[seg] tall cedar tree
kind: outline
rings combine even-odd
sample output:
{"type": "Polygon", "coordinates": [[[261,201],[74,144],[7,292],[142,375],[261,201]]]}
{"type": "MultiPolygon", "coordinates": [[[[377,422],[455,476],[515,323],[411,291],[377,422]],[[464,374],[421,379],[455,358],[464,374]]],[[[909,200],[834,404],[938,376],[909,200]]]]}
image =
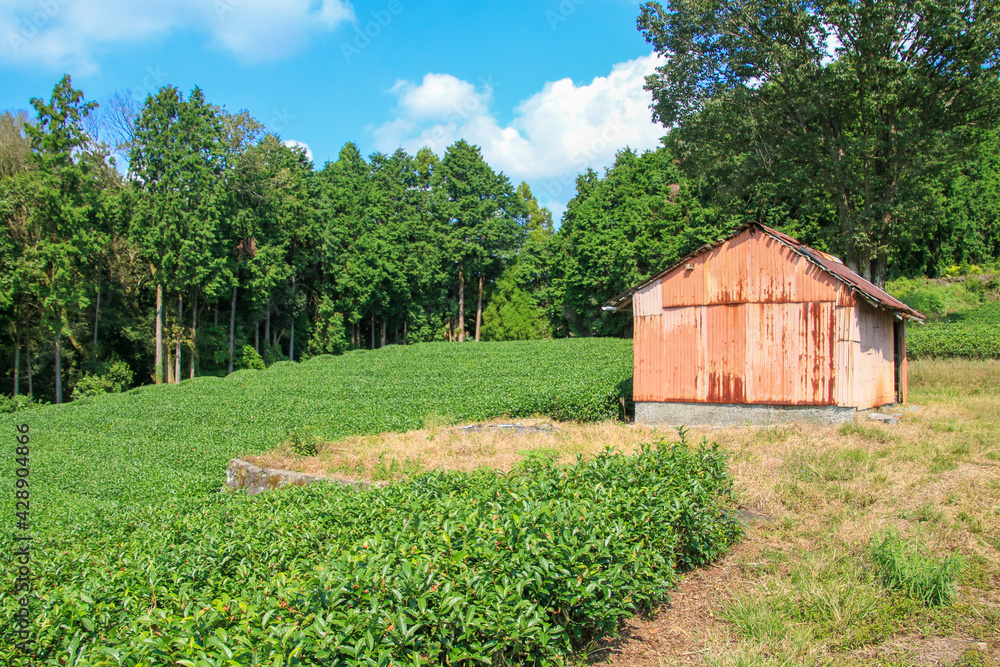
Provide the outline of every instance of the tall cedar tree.
{"type": "Polygon", "coordinates": [[[100,244],[99,231],[94,219],[99,190],[95,175],[98,170],[93,154],[88,151],[89,139],[82,126],[83,120],[97,104],[83,102],[83,92],[73,89],[70,78],[67,74],[55,87],[48,105],[38,97],[30,100],[37,113],[36,123],[24,126],[34,150],[35,168],[31,175],[35,181],[29,218],[32,230],[25,235],[27,241],[22,260],[27,271],[30,289],[35,292],[38,308],[53,339],[54,367],[54,401],[60,403],[63,397],[62,381],[63,337],[67,337],[81,357],[84,350],[69,328],[72,314],[87,307],[92,291],[90,261],[100,244]]]}
{"type": "MultiPolygon", "coordinates": [[[[155,331],[154,338],[155,362],[154,379],[157,384],[164,381],[164,291],[174,292],[178,300],[178,320],[175,331],[176,361],[179,369],[180,338],[182,334],[182,298],[186,290],[194,290],[219,270],[226,257],[222,251],[218,194],[219,178],[225,166],[221,121],[214,108],[206,103],[200,89],[195,88],[186,101],[176,87],[166,86],[147,98],[135,126],[135,142],[130,154],[129,174],[138,193],[130,228],[131,242],[147,262],[156,291],[155,331]]],[[[173,373],[175,381],[179,381],[179,373],[173,373]]]]}
{"type": "Polygon", "coordinates": [[[484,160],[478,147],[461,140],[449,147],[435,171],[433,184],[435,213],[447,224],[449,231],[448,248],[455,265],[458,283],[458,341],[465,340],[465,283],[468,276],[476,279],[478,288],[475,327],[475,341],[480,340],[484,283],[495,279],[514,258],[524,239],[527,210],[505,175],[495,173],[484,160]]]}

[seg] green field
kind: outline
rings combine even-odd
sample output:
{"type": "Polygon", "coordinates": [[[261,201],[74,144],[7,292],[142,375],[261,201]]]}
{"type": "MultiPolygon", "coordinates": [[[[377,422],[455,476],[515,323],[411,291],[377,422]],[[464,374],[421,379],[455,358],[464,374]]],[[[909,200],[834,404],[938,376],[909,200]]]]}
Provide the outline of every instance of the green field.
{"type": "MultiPolygon", "coordinates": [[[[631,370],[631,341],[590,339],[477,345],[420,345],[275,365],[266,371],[243,371],[224,379],[204,379],[21,412],[8,424],[12,453],[16,422],[30,425],[30,479],[34,583],[31,634],[38,651],[36,664],[68,665],[425,664],[551,662],[616,629],[620,620],[657,603],[675,579],[674,566],[692,567],[715,559],[741,532],[716,503],[730,488],[724,458],[710,448],[658,446],[631,456],[606,453],[564,468],[537,460],[509,474],[432,472],[384,489],[360,490],[322,485],[253,497],[220,492],[228,457],[265,451],[301,427],[325,439],[413,428],[434,422],[549,414],[561,419],[594,420],[617,416],[631,370]]],[[[0,630],[0,663],[27,664],[14,647],[14,567],[6,560],[1,574],[5,624],[0,630]]],[[[14,456],[0,473],[0,488],[14,489],[14,456]]],[[[4,521],[3,549],[11,553],[16,526],[4,521]]],[[[12,493],[4,493],[3,512],[13,517],[12,493]]]]}
{"type": "Polygon", "coordinates": [[[996,276],[969,276],[951,280],[903,279],[891,282],[886,286],[889,292],[924,314],[929,319],[925,325],[912,325],[907,328],[907,354],[912,359],[947,358],[1000,359],[1000,285],[996,276]]]}
{"type": "MultiPolygon", "coordinates": [[[[471,344],[467,345],[428,344],[318,357],[302,363],[281,362],[264,371],[239,371],[226,378],[200,378],[175,385],[146,386],[123,394],[102,396],[15,414],[31,425],[33,496],[44,509],[32,513],[37,532],[58,535],[70,525],[101,525],[126,506],[155,504],[172,497],[202,496],[220,489],[228,460],[236,455],[265,453],[296,429],[306,426],[316,435],[331,441],[350,435],[421,428],[427,419],[438,422],[547,414],[558,419],[595,420],[619,415],[619,384],[631,377],[631,341],[608,339],[471,344]]],[[[11,489],[14,462],[0,467],[0,489],[11,489]]]]}
{"type": "Polygon", "coordinates": [[[1000,302],[982,304],[950,314],[922,325],[909,326],[907,330],[907,353],[912,359],[958,357],[974,359],[1000,359],[1000,302]]]}

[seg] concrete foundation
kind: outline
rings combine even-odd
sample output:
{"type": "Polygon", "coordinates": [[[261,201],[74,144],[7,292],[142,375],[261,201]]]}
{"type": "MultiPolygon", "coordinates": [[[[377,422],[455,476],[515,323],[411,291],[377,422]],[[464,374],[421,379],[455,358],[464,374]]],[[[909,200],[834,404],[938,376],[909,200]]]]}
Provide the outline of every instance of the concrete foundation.
{"type": "Polygon", "coordinates": [[[768,426],[793,422],[805,422],[827,424],[839,424],[852,421],[857,413],[855,408],[832,406],[799,406],[665,402],[635,402],[635,422],[640,424],[678,426],[714,426],[721,427],[744,426],[768,426]]]}

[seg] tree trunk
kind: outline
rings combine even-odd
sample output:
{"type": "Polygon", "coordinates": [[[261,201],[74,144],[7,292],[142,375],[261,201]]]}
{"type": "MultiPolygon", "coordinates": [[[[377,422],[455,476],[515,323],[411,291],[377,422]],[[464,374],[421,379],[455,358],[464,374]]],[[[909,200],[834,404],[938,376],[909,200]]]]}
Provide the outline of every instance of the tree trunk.
{"type": "Polygon", "coordinates": [[[228,362],[227,374],[232,374],[233,370],[234,346],[235,309],[236,304],[237,288],[235,284],[232,289],[231,306],[229,329],[228,362]]]}
{"type": "Polygon", "coordinates": [[[371,349],[375,350],[375,339],[376,333],[375,328],[375,324],[374,307],[372,307],[370,320],[371,326],[371,349]]]}
{"type": "Polygon", "coordinates": [[[381,322],[381,326],[380,347],[385,347],[387,344],[387,337],[386,330],[387,324],[385,319],[383,318],[381,322]]]}
{"type": "Polygon", "coordinates": [[[62,403],[62,391],[61,368],[61,322],[59,327],[54,334],[54,345],[55,387],[55,403],[58,404],[62,403]]]}
{"type": "Polygon", "coordinates": [[[294,348],[295,320],[296,312],[295,314],[296,279],[294,275],[292,277],[292,305],[290,330],[289,357],[289,361],[294,361],[294,348]]]}
{"type": "Polygon", "coordinates": [[[460,267],[459,276],[459,302],[458,325],[458,342],[464,342],[464,280],[463,269],[460,267]]]}
{"type": "Polygon", "coordinates": [[[100,302],[101,292],[100,273],[98,273],[98,282],[96,296],[93,343],[93,349],[94,358],[96,361],[97,355],[99,322],[100,302]]]}
{"type": "Polygon", "coordinates": [[[29,335],[26,341],[26,367],[27,371],[28,393],[29,399],[33,399],[33,383],[32,385],[33,377],[31,363],[31,345],[30,330],[29,335]]]}
{"type": "Polygon", "coordinates": [[[407,325],[408,321],[404,319],[403,330],[403,343],[404,345],[408,344],[407,331],[407,325]]]}
{"type": "Polygon", "coordinates": [[[255,318],[255,341],[254,346],[256,352],[260,353],[259,338],[259,318],[255,318]]]}
{"type": "Polygon", "coordinates": [[[269,354],[270,346],[272,345],[271,341],[270,332],[271,306],[270,300],[268,300],[266,308],[265,327],[264,339],[265,343],[265,351],[263,356],[266,358],[269,354]]]}
{"type": "Polygon", "coordinates": [[[173,384],[175,381],[172,347],[168,344],[165,350],[166,384],[173,384]]]}
{"type": "Polygon", "coordinates": [[[872,282],[881,289],[885,288],[887,276],[887,257],[884,253],[880,253],[873,261],[872,274],[872,282]]]}
{"type": "Polygon", "coordinates": [[[194,380],[195,374],[195,370],[196,364],[195,360],[197,352],[197,290],[196,288],[193,294],[192,315],[192,331],[191,344],[190,367],[190,378],[194,380]]]}
{"type": "Polygon", "coordinates": [[[14,367],[14,373],[13,396],[19,396],[19,381],[20,377],[19,373],[20,367],[20,333],[19,329],[15,324],[15,344],[14,367]]]}
{"type": "Polygon", "coordinates": [[[164,372],[163,361],[163,285],[158,283],[156,287],[155,337],[154,384],[161,384],[163,381],[164,372]]]}
{"type": "Polygon", "coordinates": [[[214,303],[214,309],[213,326],[216,327],[218,326],[218,303],[214,303]]]}
{"type": "Polygon", "coordinates": [[[482,314],[482,307],[483,285],[484,280],[482,275],[480,275],[478,281],[478,292],[477,313],[476,317],[475,340],[476,342],[480,342],[482,314]]]}
{"type": "Polygon", "coordinates": [[[177,336],[175,349],[174,372],[174,382],[179,384],[181,374],[182,356],[181,340],[182,336],[182,327],[183,315],[182,296],[179,292],[178,297],[178,313],[177,336]]]}

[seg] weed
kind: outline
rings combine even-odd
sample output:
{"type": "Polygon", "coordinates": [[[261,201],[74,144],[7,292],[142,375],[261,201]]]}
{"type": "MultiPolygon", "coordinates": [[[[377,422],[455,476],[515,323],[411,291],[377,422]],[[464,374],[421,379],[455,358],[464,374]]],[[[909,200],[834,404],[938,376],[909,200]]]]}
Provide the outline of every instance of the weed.
{"type": "Polygon", "coordinates": [[[950,604],[956,592],[955,580],[962,567],[962,560],[956,555],[950,555],[941,560],[934,559],[922,544],[915,539],[909,542],[904,541],[895,530],[887,530],[881,539],[873,539],[870,548],[870,557],[884,586],[891,590],[899,590],[911,598],[922,602],[928,606],[941,606],[950,604]]]}
{"type": "Polygon", "coordinates": [[[898,443],[899,437],[884,428],[854,423],[846,423],[839,428],[839,434],[846,436],[856,436],[864,440],[884,444],[898,443]]]}
{"type": "Polygon", "coordinates": [[[370,476],[372,480],[379,481],[396,480],[415,476],[424,471],[419,459],[406,458],[402,460],[383,452],[378,455],[370,470],[370,476]]]}
{"type": "Polygon", "coordinates": [[[309,426],[304,426],[291,431],[286,440],[291,451],[297,456],[306,457],[315,456],[318,452],[320,440],[312,431],[309,426]]]}
{"type": "Polygon", "coordinates": [[[740,633],[746,638],[759,641],[773,641],[783,639],[788,631],[788,623],[781,613],[771,605],[754,596],[739,595],[729,603],[723,606],[721,617],[733,624],[740,633]]]}

